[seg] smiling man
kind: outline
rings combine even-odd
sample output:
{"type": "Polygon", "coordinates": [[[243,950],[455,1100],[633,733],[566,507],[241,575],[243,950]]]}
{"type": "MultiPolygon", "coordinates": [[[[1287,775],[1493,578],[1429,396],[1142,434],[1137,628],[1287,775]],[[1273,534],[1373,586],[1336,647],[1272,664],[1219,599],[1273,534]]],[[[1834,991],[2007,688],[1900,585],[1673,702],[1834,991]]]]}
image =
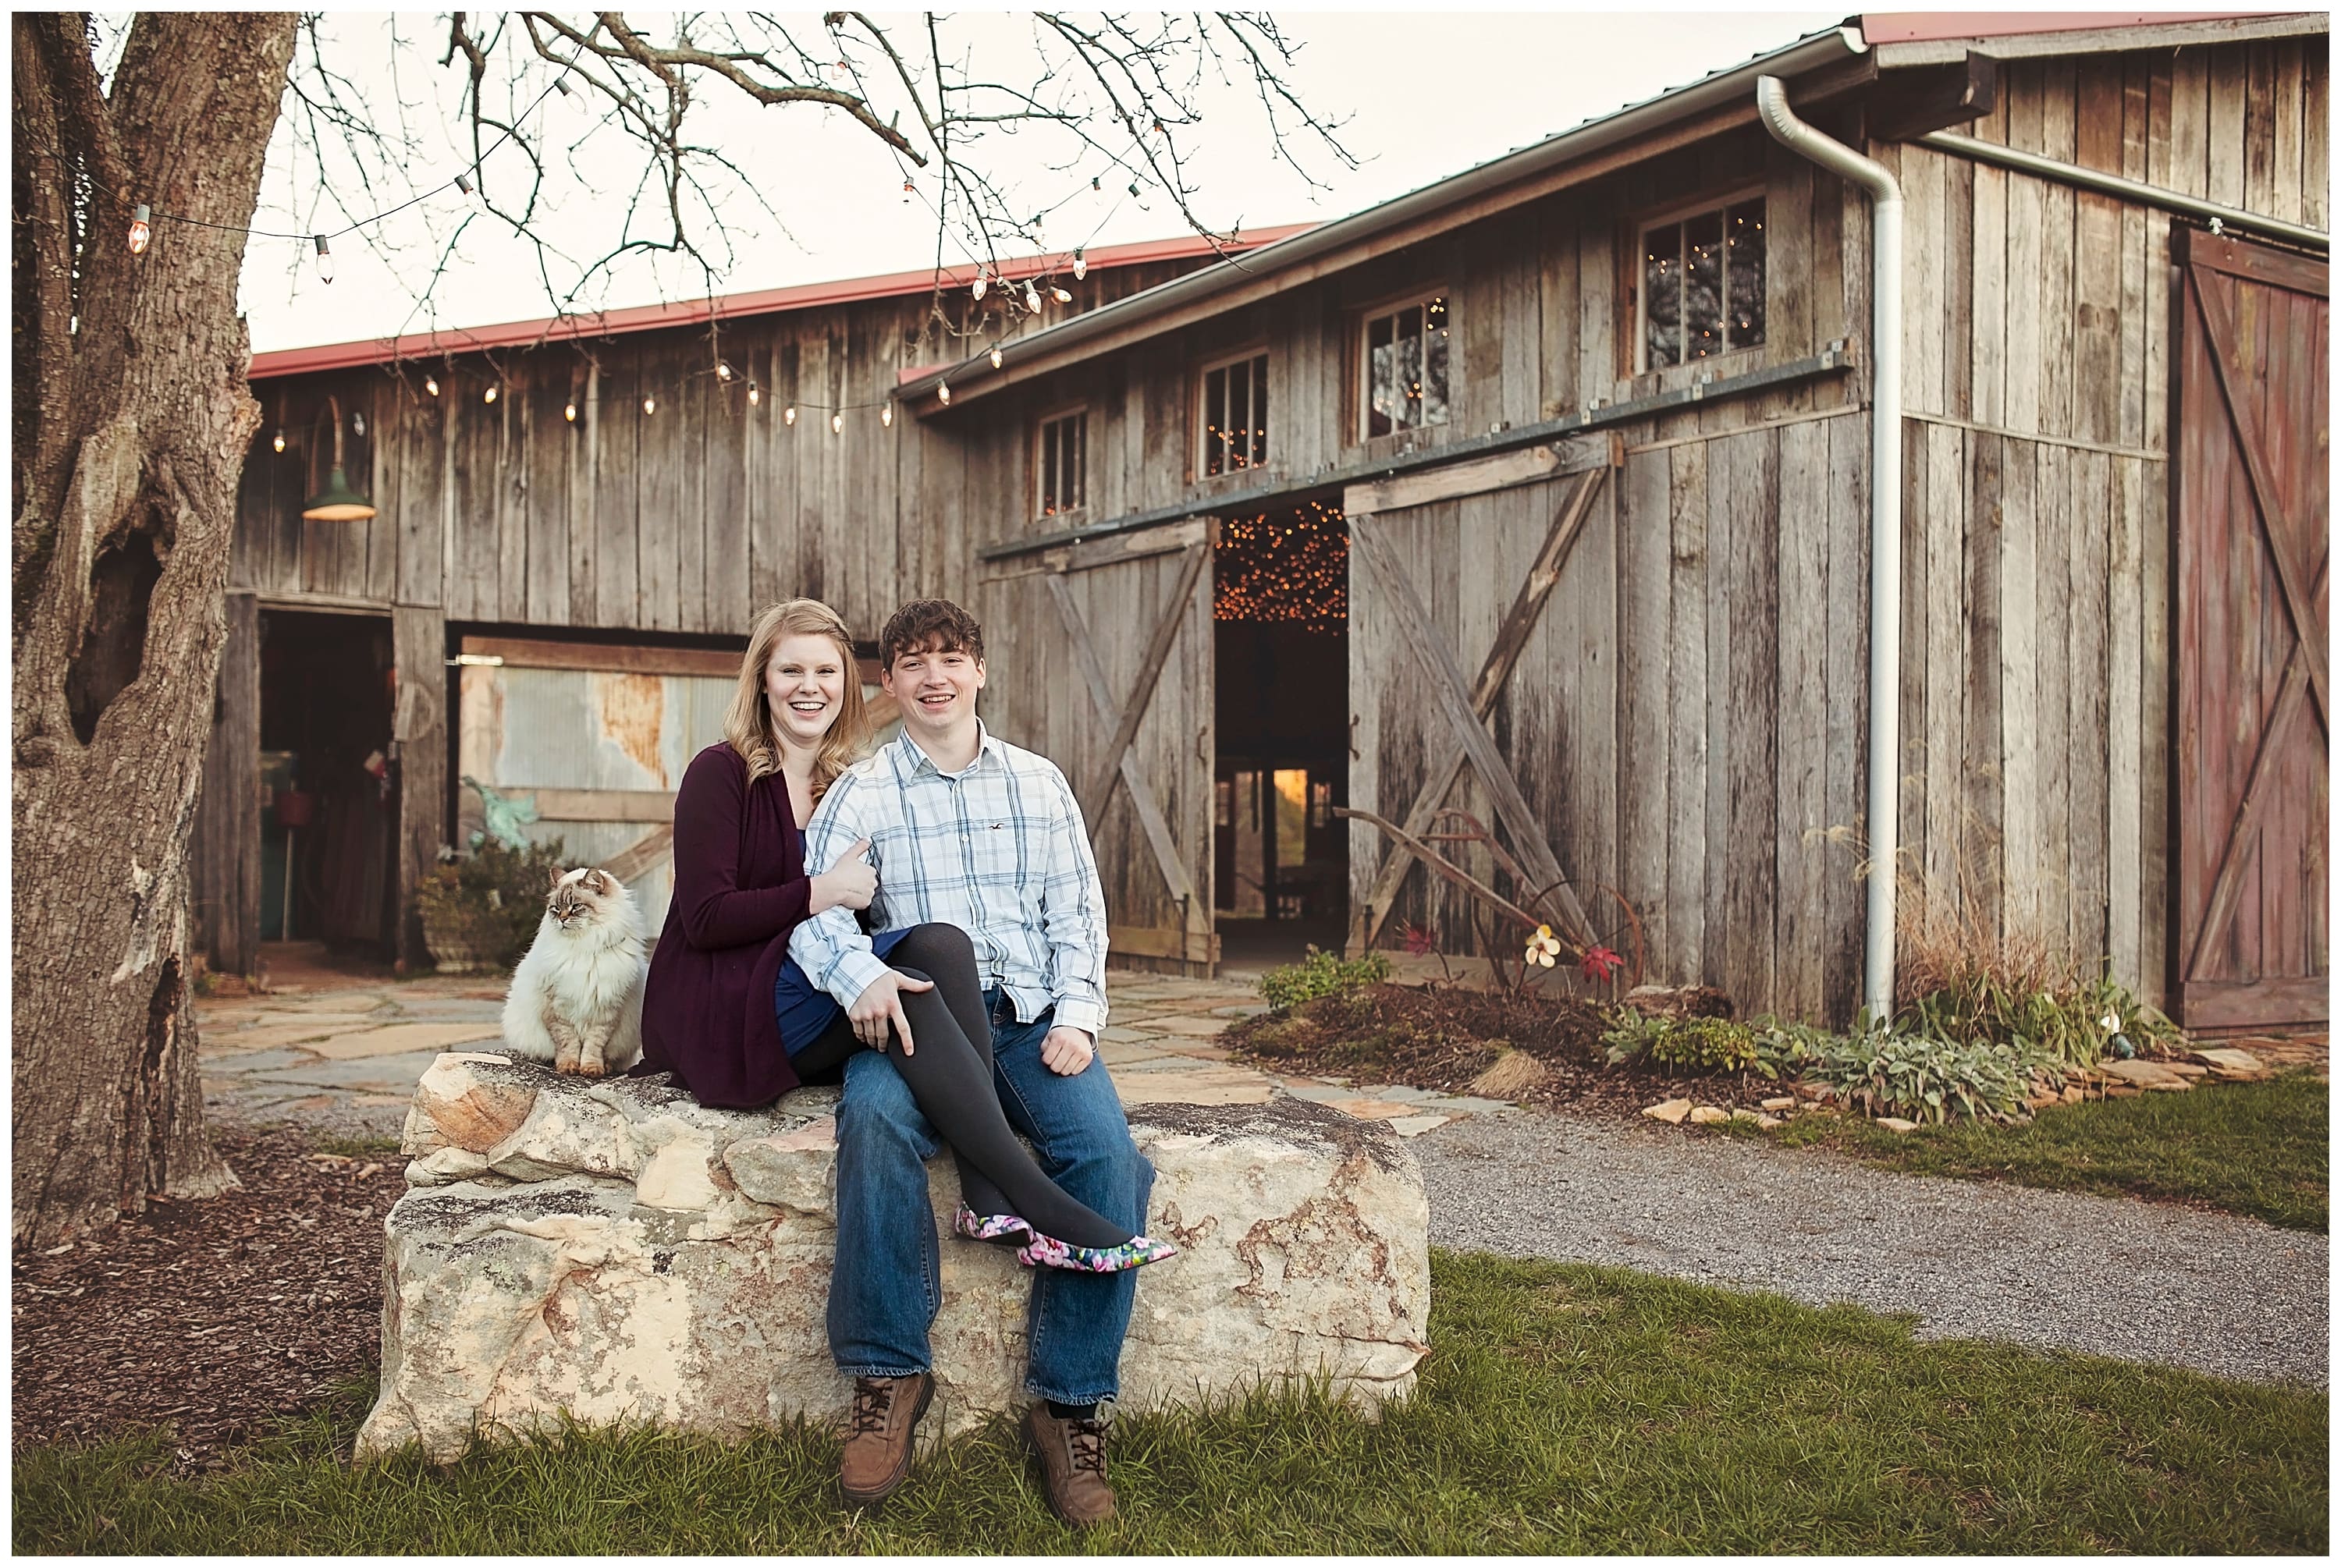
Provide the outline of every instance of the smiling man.
{"type": "MultiPolygon", "coordinates": [[[[1095,1048],[1105,1017],[1106,913],[1078,801],[1054,763],[989,734],[975,712],[985,678],[980,625],[950,600],[920,600],[901,607],[880,635],[883,685],[902,711],[903,736],[835,779],[807,825],[806,865],[828,866],[865,839],[879,886],[868,910],[874,930],[944,921],[970,933],[991,1032],[995,1087],[1008,1118],[1063,1190],[1116,1225],[1141,1230],[1154,1171],[1132,1143],[1118,1097],[1095,1048]]],[[[875,1502],[907,1474],[912,1429],[932,1387],[929,1329],[941,1300],[940,1256],[923,1162],[938,1151],[937,1136],[891,1060],[871,1049],[849,1061],[838,1121],[837,1255],[827,1321],[833,1358],[857,1386],[842,1478],[849,1501],[875,1502]]],[[[1030,1313],[1027,1433],[1041,1454],[1051,1508],[1076,1525],[1098,1523],[1114,1513],[1097,1404],[1117,1394],[1119,1356],[1133,1304],[1134,1275],[1037,1269],[1030,1313]]],[[[836,908],[797,927],[790,953],[845,1009],[866,1042],[882,1043],[889,1027],[909,1034],[899,995],[910,982],[878,958],[850,911],[836,908]]]]}

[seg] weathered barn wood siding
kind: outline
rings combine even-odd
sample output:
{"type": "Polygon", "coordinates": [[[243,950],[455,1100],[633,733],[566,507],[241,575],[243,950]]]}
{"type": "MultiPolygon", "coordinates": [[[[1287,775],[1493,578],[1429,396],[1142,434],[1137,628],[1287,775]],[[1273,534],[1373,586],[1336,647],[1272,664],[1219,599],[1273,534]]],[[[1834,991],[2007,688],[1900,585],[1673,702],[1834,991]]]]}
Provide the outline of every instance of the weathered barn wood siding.
{"type": "MultiPolygon", "coordinates": [[[[912,362],[928,302],[922,295],[732,321],[721,332],[721,352],[739,374],[728,386],[708,373],[715,353],[703,329],[638,333],[590,344],[592,356],[573,345],[276,379],[257,387],[264,415],[242,481],[233,585],[277,600],[308,598],[440,608],[446,620],[517,626],[742,635],[756,606],[798,593],[827,598],[865,638],[903,598],[972,590],[971,545],[957,485],[971,481],[961,428],[901,418],[883,427],[877,405],[912,362]],[[377,516],[361,523],[304,522],[299,508],[331,462],[321,406],[327,392],[366,419],[364,436],[344,435],[348,472],[376,501],[377,516]],[[792,427],[782,417],[790,399],[861,402],[832,436],[826,412],[805,408],[792,427]],[[759,407],[745,402],[752,377],[763,393],[759,407]],[[425,372],[437,376],[440,396],[423,392],[425,372]]],[[[1101,304],[1176,275],[1194,263],[1173,262],[1092,271],[1067,312],[1101,304]]],[[[1023,461],[1000,453],[998,481],[1025,487],[1023,461]]],[[[926,360],[966,352],[961,339],[937,349],[930,337],[926,360]]]]}
{"type": "MultiPolygon", "coordinates": [[[[2159,1000],[2167,980],[2170,851],[2171,531],[2167,420],[2172,394],[2170,216],[1908,144],[1871,150],[1903,178],[1908,197],[1905,489],[1904,837],[1931,885],[1990,928],[2029,928],[2083,962],[2109,958],[2115,974],[2159,1000]]],[[[2324,225],[2329,64],[2324,37],[2158,52],[2005,63],[1997,107],[1970,134],[2294,221],[2324,225]]]]}

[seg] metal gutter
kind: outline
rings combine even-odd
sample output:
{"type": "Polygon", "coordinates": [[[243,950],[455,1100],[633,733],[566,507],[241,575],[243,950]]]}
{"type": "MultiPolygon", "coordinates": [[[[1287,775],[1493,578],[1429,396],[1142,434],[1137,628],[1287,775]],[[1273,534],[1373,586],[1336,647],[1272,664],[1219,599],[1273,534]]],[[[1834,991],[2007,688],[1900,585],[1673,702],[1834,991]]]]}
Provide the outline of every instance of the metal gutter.
{"type": "Polygon", "coordinates": [[[1001,345],[1003,366],[991,367],[987,352],[902,385],[897,395],[905,405],[928,401],[941,383],[950,385],[953,404],[981,394],[1019,363],[1059,353],[1199,302],[1251,280],[1299,266],[1381,233],[1642,136],[1674,122],[1744,102],[1759,75],[1793,75],[1862,55],[1868,50],[1858,27],[1842,25],[1698,82],[1626,108],[1442,181],[1228,262],[1175,279],[1031,336],[1001,345]]]}
{"type": "Polygon", "coordinates": [[[2157,208],[2214,224],[2214,233],[2240,230],[2260,237],[2275,239],[2322,252],[2329,252],[2329,233],[2306,225],[2211,202],[2182,193],[2001,144],[1939,130],[1917,138],[1918,144],[1937,151],[2157,208]]]}
{"type": "Polygon", "coordinates": [[[1667,411],[1849,371],[1856,361],[1848,344],[1841,339],[1817,355],[1736,376],[1720,378],[1538,423],[1460,440],[1399,456],[1280,478],[1259,486],[1197,497],[1052,534],[1001,541],[978,548],[974,554],[981,561],[1001,560],[1206,516],[1265,507],[1323,489],[1383,479],[1551,442],[1566,437],[1634,422],[1667,411]]]}
{"type": "Polygon", "coordinates": [[[1864,1001],[1869,1018],[1881,1023],[1891,1016],[1894,989],[1898,819],[1901,610],[1901,405],[1903,199],[1892,173],[1796,117],[1780,78],[1765,74],[1755,88],[1766,131],[1789,150],[1868,192],[1872,201],[1873,361],[1871,373],[1869,656],[1867,828],[1868,838],[1864,1001]]]}

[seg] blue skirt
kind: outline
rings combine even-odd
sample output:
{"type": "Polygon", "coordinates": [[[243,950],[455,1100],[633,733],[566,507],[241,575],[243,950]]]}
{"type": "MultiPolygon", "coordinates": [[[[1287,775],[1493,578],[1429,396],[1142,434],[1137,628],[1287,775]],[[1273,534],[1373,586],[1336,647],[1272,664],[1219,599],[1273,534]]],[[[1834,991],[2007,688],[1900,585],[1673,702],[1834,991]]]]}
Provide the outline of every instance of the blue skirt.
{"type": "MultiPolygon", "coordinates": [[[[785,1050],[792,1057],[822,1035],[844,1011],[842,1007],[827,991],[814,985],[792,957],[779,969],[774,999],[779,1033],[785,1050]]],[[[907,928],[874,934],[871,938],[873,954],[882,961],[911,929],[907,928]]]]}

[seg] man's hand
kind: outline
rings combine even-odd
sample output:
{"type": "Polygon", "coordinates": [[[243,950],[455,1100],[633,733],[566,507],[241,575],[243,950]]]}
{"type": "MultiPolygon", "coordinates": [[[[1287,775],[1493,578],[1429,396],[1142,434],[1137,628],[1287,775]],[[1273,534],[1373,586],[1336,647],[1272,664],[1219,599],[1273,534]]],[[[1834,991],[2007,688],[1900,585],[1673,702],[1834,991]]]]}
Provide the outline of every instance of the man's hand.
{"type": "Polygon", "coordinates": [[[1043,1064],[1060,1076],[1073,1076],[1082,1071],[1095,1056],[1095,1047],[1085,1031],[1068,1026],[1051,1027],[1044,1039],[1041,1054],[1043,1064]]]}
{"type": "Polygon", "coordinates": [[[931,980],[916,979],[892,970],[870,983],[846,1012],[857,1038],[869,1048],[883,1051],[890,1025],[900,1037],[905,1057],[913,1053],[912,1035],[900,999],[902,992],[921,992],[932,989],[931,980]]]}

